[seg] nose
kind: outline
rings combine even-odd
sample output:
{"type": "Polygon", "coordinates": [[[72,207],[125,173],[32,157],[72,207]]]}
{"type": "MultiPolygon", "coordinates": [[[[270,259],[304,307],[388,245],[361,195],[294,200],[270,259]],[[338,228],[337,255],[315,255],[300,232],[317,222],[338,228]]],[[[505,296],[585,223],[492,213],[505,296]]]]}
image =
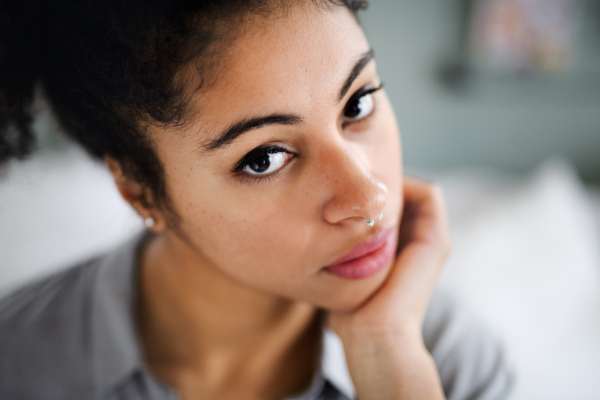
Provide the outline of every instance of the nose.
{"type": "Polygon", "coordinates": [[[327,196],[322,206],[322,216],[328,223],[337,224],[353,221],[365,223],[365,219],[374,220],[382,213],[387,201],[388,191],[386,185],[375,177],[365,166],[366,160],[362,161],[346,149],[337,149],[328,154],[329,161],[328,166],[325,170],[325,181],[327,196]]]}

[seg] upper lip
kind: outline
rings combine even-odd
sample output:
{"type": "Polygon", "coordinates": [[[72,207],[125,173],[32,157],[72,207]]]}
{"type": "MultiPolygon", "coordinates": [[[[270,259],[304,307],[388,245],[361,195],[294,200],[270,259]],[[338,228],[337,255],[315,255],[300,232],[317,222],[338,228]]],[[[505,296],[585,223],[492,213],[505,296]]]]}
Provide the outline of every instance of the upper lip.
{"type": "Polygon", "coordinates": [[[327,267],[334,267],[348,262],[362,257],[375,251],[382,247],[385,243],[388,237],[388,235],[395,227],[389,227],[380,230],[374,237],[363,242],[355,247],[347,254],[327,267]]]}

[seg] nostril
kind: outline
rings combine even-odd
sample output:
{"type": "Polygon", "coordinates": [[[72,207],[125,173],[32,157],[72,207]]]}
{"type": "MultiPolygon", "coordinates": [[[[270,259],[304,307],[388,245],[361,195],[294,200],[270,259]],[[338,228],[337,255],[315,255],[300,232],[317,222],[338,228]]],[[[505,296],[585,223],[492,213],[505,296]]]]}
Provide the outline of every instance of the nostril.
{"type": "Polygon", "coordinates": [[[376,221],[378,217],[384,210],[388,196],[388,189],[386,185],[370,172],[369,167],[370,163],[362,157],[349,151],[345,148],[336,148],[327,153],[326,161],[326,176],[321,176],[319,182],[326,188],[320,209],[321,215],[325,221],[335,224],[345,221],[364,224],[366,219],[376,221]]]}
{"type": "Polygon", "coordinates": [[[387,186],[371,175],[363,174],[361,179],[356,175],[351,179],[336,187],[332,197],[327,200],[322,210],[324,219],[331,223],[339,223],[345,220],[365,221],[370,226],[374,226],[377,221],[382,218],[382,214],[386,205],[388,192],[387,186]]]}

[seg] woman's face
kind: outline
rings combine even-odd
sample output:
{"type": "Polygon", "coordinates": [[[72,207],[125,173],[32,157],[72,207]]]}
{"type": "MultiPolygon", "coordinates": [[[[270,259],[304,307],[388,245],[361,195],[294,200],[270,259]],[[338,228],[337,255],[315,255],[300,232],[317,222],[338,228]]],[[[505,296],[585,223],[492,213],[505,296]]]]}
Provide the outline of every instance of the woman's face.
{"type": "Polygon", "coordinates": [[[219,71],[210,85],[194,94],[191,105],[195,119],[184,130],[153,131],[153,140],[166,174],[167,190],[180,220],[177,229],[200,263],[243,285],[271,294],[310,303],[332,310],[350,310],[366,300],[384,281],[391,267],[391,259],[381,270],[360,279],[347,279],[324,269],[365,241],[374,237],[384,228],[397,228],[402,206],[402,185],[399,134],[393,111],[384,90],[367,93],[381,85],[366,37],[349,11],[339,6],[331,11],[307,5],[293,8],[283,17],[248,19],[241,34],[227,48],[219,64],[219,71]],[[377,220],[371,228],[364,218],[377,220]]]}

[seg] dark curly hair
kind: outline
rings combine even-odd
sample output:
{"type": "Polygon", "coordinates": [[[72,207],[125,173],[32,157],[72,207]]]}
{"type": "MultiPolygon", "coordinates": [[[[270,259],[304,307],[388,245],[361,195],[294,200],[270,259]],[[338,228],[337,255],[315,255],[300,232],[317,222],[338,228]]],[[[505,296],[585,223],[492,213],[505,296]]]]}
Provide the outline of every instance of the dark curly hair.
{"type": "MultiPolygon", "coordinates": [[[[230,40],[235,34],[236,23],[249,14],[268,14],[303,0],[198,0],[194,1],[158,0],[23,0],[0,2],[0,164],[12,158],[23,158],[31,152],[35,143],[31,126],[32,118],[30,110],[36,87],[41,88],[66,134],[82,145],[93,157],[101,159],[108,156],[118,161],[125,174],[150,188],[156,201],[168,207],[163,170],[145,132],[146,126],[178,126],[185,122],[190,95],[200,88],[182,79],[180,73],[193,59],[202,83],[225,40],[230,40]]],[[[346,7],[354,13],[366,7],[366,2],[353,0],[309,0],[322,7],[346,7]]]]}

